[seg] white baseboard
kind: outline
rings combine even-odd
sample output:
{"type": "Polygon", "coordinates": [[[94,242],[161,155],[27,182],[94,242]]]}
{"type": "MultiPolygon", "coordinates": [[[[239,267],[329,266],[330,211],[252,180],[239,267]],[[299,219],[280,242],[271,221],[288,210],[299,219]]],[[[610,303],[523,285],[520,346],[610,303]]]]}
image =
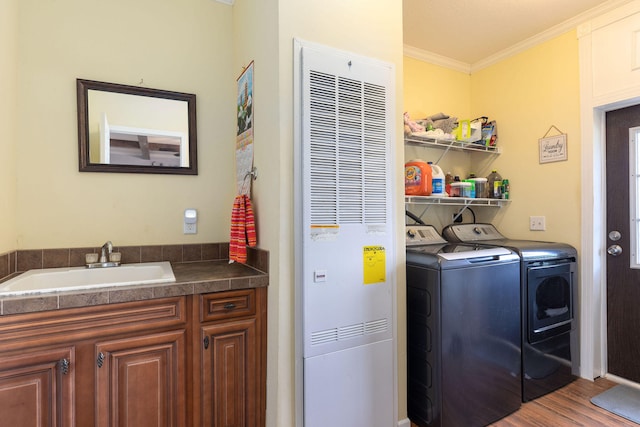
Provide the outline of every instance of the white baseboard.
{"type": "Polygon", "coordinates": [[[612,381],[617,383],[620,384],[626,385],[633,388],[640,389],[640,384],[626,379],[621,377],[607,373],[604,377],[605,378],[612,381]]]}
{"type": "Polygon", "coordinates": [[[407,417],[406,419],[400,420],[399,421],[398,420],[397,427],[410,427],[410,421],[407,417]]]}

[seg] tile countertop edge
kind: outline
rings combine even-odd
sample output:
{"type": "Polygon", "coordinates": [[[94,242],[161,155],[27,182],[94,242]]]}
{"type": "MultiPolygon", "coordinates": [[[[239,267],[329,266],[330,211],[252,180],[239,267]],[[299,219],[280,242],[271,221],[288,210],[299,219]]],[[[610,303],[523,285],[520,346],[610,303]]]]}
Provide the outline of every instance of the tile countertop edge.
{"type": "Polygon", "coordinates": [[[59,291],[21,296],[0,297],[0,315],[7,315],[100,305],[187,295],[264,287],[269,286],[269,275],[251,266],[236,263],[230,264],[225,260],[220,261],[198,261],[172,264],[176,281],[170,283],[150,284],[104,287],[80,291],[59,291]]]}

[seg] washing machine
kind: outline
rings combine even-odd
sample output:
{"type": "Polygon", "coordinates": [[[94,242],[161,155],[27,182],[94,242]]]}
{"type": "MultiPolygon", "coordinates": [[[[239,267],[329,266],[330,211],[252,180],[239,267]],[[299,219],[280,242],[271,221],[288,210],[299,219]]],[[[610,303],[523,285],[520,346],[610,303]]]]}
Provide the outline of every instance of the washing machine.
{"type": "Polygon", "coordinates": [[[521,404],[520,301],[520,261],[518,255],[510,249],[470,244],[451,244],[445,241],[431,225],[407,226],[407,384],[408,414],[411,421],[421,427],[485,426],[517,410],[521,404]]]}
{"type": "Polygon", "coordinates": [[[464,242],[510,248],[519,254],[521,261],[520,277],[522,292],[521,310],[522,314],[522,396],[523,402],[532,400],[566,385],[575,379],[579,373],[579,337],[577,323],[578,292],[576,282],[577,250],[568,244],[551,242],[507,239],[491,224],[453,224],[443,228],[442,235],[448,242],[464,242]]]}

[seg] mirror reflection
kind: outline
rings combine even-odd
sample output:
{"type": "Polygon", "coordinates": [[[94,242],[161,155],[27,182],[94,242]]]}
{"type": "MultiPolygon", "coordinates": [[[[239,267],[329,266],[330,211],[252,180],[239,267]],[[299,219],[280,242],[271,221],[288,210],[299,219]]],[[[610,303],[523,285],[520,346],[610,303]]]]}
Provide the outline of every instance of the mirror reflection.
{"type": "Polygon", "coordinates": [[[80,171],[197,174],[195,116],[195,95],[147,88],[84,80],[78,79],[78,113],[80,156],[80,171]]]}

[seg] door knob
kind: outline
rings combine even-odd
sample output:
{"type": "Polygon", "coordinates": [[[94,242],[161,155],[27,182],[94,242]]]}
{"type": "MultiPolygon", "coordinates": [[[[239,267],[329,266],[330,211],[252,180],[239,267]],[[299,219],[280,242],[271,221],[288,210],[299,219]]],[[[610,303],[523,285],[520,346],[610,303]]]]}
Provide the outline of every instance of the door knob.
{"type": "Polygon", "coordinates": [[[617,245],[612,245],[607,248],[607,253],[610,255],[615,256],[619,256],[623,251],[621,246],[617,245]]]}

